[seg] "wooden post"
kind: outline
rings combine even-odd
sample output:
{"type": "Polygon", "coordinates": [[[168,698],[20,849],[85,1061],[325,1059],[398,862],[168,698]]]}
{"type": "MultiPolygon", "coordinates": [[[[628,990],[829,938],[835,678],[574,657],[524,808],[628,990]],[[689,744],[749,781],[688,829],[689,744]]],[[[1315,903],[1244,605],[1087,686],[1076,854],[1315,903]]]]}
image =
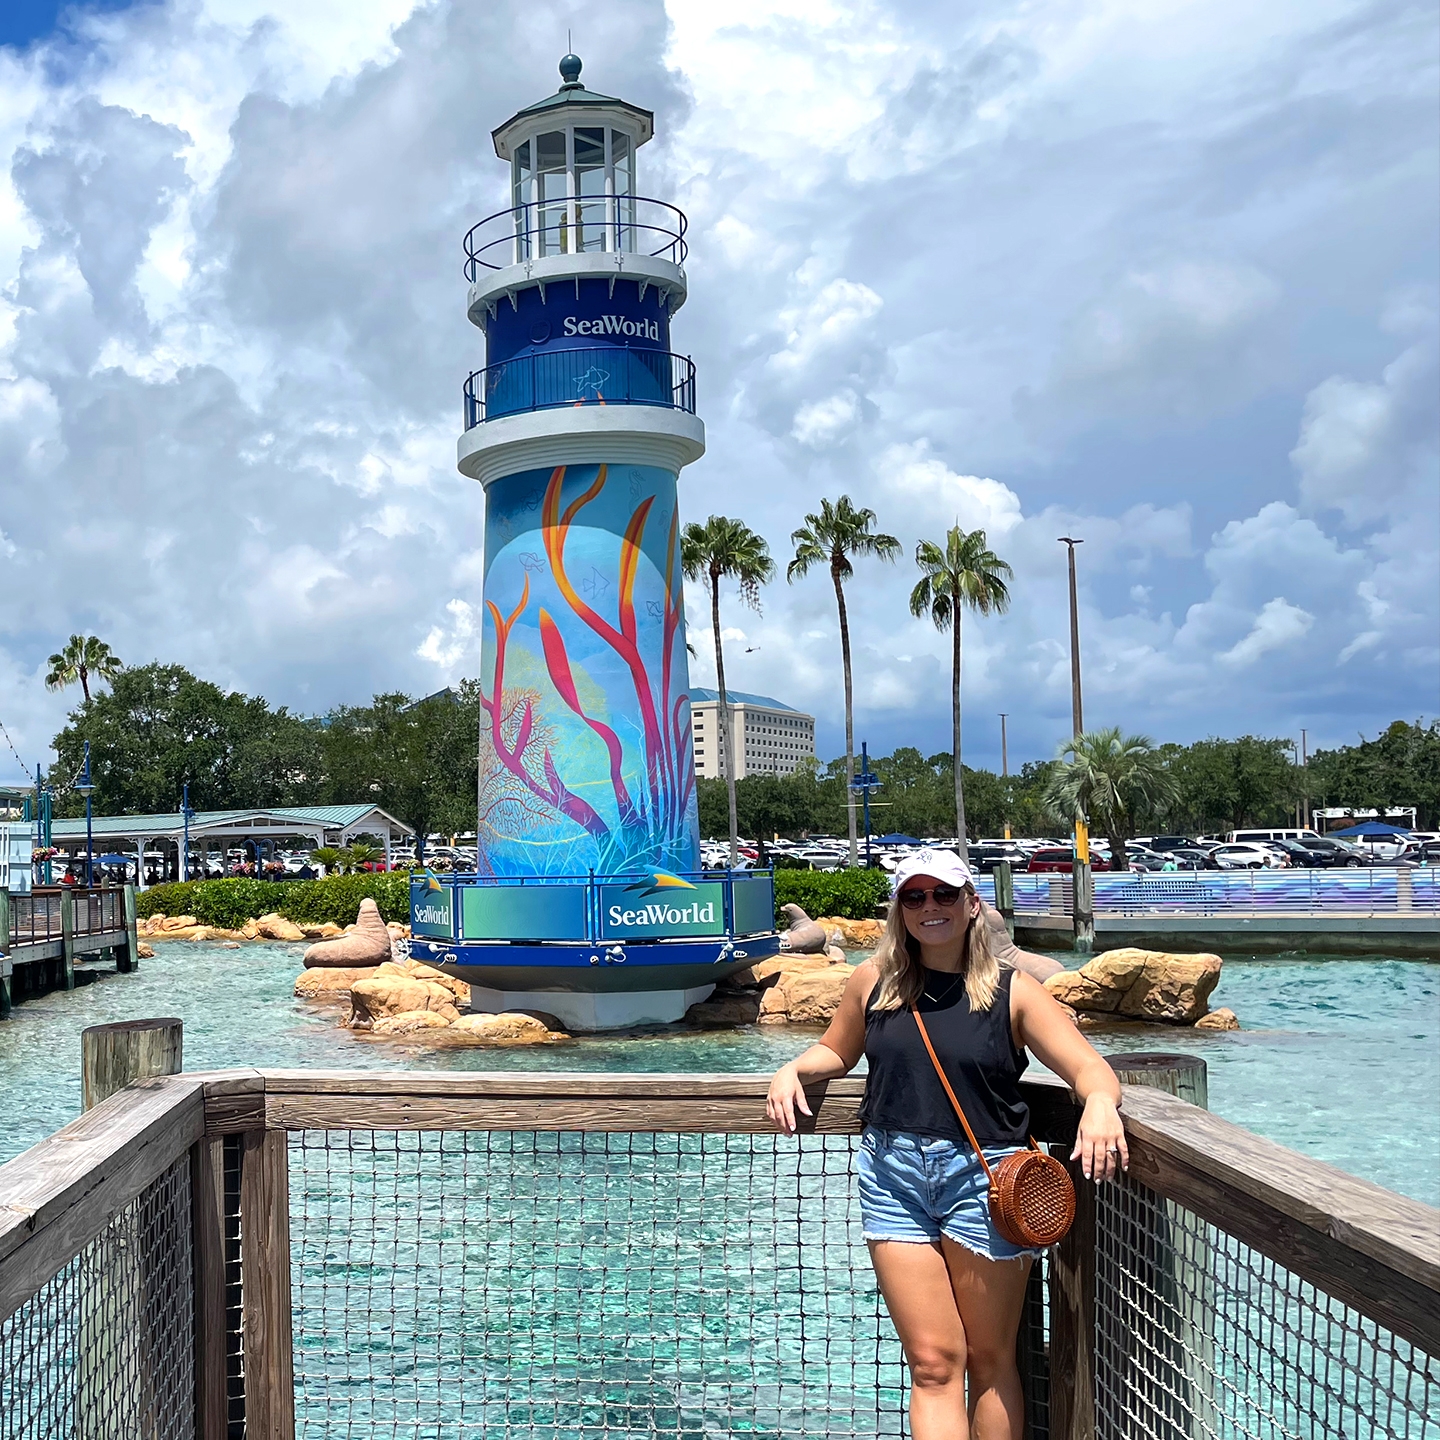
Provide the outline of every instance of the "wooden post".
{"type": "Polygon", "coordinates": [[[61,983],[66,991],[75,989],[74,964],[75,918],[74,909],[74,896],[72,887],[65,887],[61,893],[61,934],[62,944],[61,967],[61,983]]]}
{"type": "Polygon", "coordinates": [[[1012,940],[1015,934],[1013,873],[1009,861],[998,862],[993,873],[995,891],[996,909],[1005,921],[1007,930],[1012,940]]]}
{"type": "Polygon", "coordinates": [[[250,1130],[242,1134],[240,1213],[242,1270],[242,1320],[247,1440],[294,1440],[294,1390],[287,1135],[281,1130],[250,1130]]]}
{"type": "MultiPolygon", "coordinates": [[[[1207,1230],[1179,1205],[1160,1200],[1162,1216],[1150,1229],[1121,1212],[1111,1211],[1105,1222],[1115,1233],[1107,1238],[1107,1248],[1124,1247],[1134,1279],[1147,1298],[1144,1308],[1122,1316],[1106,1315],[1106,1349],[1129,1373],[1125,1404],[1146,1406],[1143,1424],[1175,1440],[1196,1440],[1221,1432],[1225,1423],[1210,1394],[1215,1367],[1213,1330],[1214,1286],[1207,1230]]],[[[1195,1055],[1130,1053],[1105,1057],[1123,1084],[1158,1089],[1203,1109],[1208,1109],[1208,1072],[1204,1060],[1195,1055]]],[[[1120,1424],[1120,1416],[1107,1414],[1101,1418],[1120,1424]]]]}
{"type": "Polygon", "coordinates": [[[138,969],[139,959],[138,917],[135,885],[127,883],[124,887],[122,900],[126,937],[124,943],[115,949],[117,973],[131,973],[138,969]]]}
{"type": "Polygon", "coordinates": [[[179,1073],[182,1067],[183,1045],[182,1020],[167,1017],[92,1026],[82,1031],[83,1089],[83,1108],[89,1110],[137,1079],[179,1073]]]}
{"type": "Polygon", "coordinates": [[[13,1001],[12,990],[13,962],[10,956],[11,943],[10,898],[8,888],[0,887],[0,1019],[9,1018],[13,1001]]]}
{"type": "Polygon", "coordinates": [[[202,1138],[191,1150],[195,1349],[195,1440],[227,1440],[227,1372],[224,1213],[224,1136],[202,1138]]]}
{"type": "Polygon", "coordinates": [[[1076,1192],[1076,1215],[1070,1230],[1053,1253],[1049,1266],[1051,1337],[1049,1374],[1050,1440],[1095,1440],[1095,1268],[1096,1212],[1093,1182],[1086,1180],[1077,1162],[1067,1164],[1076,1192]]]}
{"type": "Polygon", "coordinates": [[[1088,954],[1093,950],[1095,933],[1094,924],[1094,902],[1093,875],[1090,863],[1076,859],[1072,867],[1073,891],[1073,948],[1077,953],[1088,954]]]}

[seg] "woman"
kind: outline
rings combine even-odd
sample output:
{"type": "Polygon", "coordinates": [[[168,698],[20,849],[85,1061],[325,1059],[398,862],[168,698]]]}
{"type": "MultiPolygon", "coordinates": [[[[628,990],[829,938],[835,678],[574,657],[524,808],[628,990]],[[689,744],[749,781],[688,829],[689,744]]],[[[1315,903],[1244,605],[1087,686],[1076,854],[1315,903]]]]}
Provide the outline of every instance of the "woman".
{"type": "Polygon", "coordinates": [[[868,1066],[858,1173],[864,1234],[881,1289],[910,1366],[912,1440],[1022,1440],[1023,1401],[1015,1354],[1021,1309],[1033,1256],[1002,1237],[989,1218],[986,1180],[923,1045],[911,1005],[919,1011],[944,1069],[991,1164],[1026,1144],[1030,1118],[1018,1086],[1030,1050],[1076,1092],[1084,1104],[1074,1151],[1087,1178],[1109,1179],[1129,1161],[1118,1107],[1121,1090],[1113,1072],[1041,984],[1020,970],[1000,967],[991,950],[970,871],[954,852],[925,849],[908,858],[895,871],[889,921],[876,955],[855,969],[824,1039],[775,1073],[767,1101],[768,1116],[788,1135],[796,1130],[796,1111],[810,1115],[803,1086],[848,1074],[864,1053],[868,1066]]]}

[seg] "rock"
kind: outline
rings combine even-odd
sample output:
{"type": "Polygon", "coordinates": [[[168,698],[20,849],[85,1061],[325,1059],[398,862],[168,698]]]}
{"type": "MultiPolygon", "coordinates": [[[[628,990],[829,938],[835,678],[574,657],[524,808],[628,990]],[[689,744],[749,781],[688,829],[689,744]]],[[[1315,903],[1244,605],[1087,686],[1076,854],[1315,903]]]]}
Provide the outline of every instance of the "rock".
{"type": "Polygon", "coordinates": [[[305,940],[305,934],[298,925],[277,913],[260,916],[256,923],[258,937],[277,941],[296,942],[305,940]]]}
{"type": "Polygon", "coordinates": [[[1239,1019],[1232,1010],[1222,1007],[1201,1016],[1195,1023],[1195,1028],[1222,1031],[1237,1031],[1241,1029],[1239,1019]]]}
{"type": "Polygon", "coordinates": [[[222,940],[236,942],[244,941],[247,937],[242,930],[217,927],[209,927],[209,938],[213,940],[222,940]]]}
{"type": "Polygon", "coordinates": [[[1126,948],[1099,954],[1076,971],[1064,971],[1043,982],[1056,999],[1082,1013],[1109,1013],[1131,1018],[1175,1024],[1195,1024],[1208,1010],[1208,998],[1219,981],[1223,961],[1217,955],[1180,955],[1126,948]]]}
{"type": "Polygon", "coordinates": [[[355,981],[350,988],[352,1012],[349,1022],[355,1028],[366,1028],[381,1018],[417,1010],[434,1010],[452,1022],[460,1017],[454,1002],[454,993],[444,985],[431,981],[403,976],[377,974],[369,978],[355,981]]]}
{"type": "Polygon", "coordinates": [[[167,916],[157,917],[160,923],[158,928],[160,932],[168,933],[183,929],[191,929],[199,923],[196,916],[191,915],[185,916],[167,916]]]}
{"type": "Polygon", "coordinates": [[[519,1011],[511,1012],[473,1014],[461,1017],[449,1027],[456,1037],[462,1036],[471,1043],[513,1046],[551,1043],[570,1038],[562,1032],[551,1031],[538,1016],[519,1011]]]}
{"type": "Polygon", "coordinates": [[[781,912],[787,917],[788,927],[781,937],[782,950],[792,954],[819,954],[824,952],[828,943],[825,926],[811,919],[801,907],[793,903],[781,906],[781,912]]]}
{"type": "MultiPolygon", "coordinates": [[[[377,975],[396,975],[436,982],[450,989],[458,1002],[468,1006],[470,1002],[470,988],[468,984],[423,963],[406,958],[398,961],[386,960],[376,970],[377,975]]],[[[543,1014],[537,1011],[528,1013],[543,1014]]]]}
{"type": "Polygon", "coordinates": [[[307,967],[316,966],[354,967],[377,965],[391,957],[391,936],[373,899],[366,897],[360,901],[358,918],[353,931],[313,945],[305,953],[304,962],[307,967]]]}
{"type": "Polygon", "coordinates": [[[239,941],[228,940],[221,943],[219,948],[230,949],[238,949],[242,947],[239,941]]]}
{"type": "Polygon", "coordinates": [[[304,970],[295,982],[294,993],[297,998],[308,999],[348,999],[350,988],[357,980],[375,978],[376,968],[316,968],[304,970]]]}
{"type": "Polygon", "coordinates": [[[701,1028],[720,1028],[755,1024],[759,1017],[763,997],[757,988],[736,993],[714,995],[689,1007],[684,1017],[685,1023],[701,1028]]]}
{"type": "Polygon", "coordinates": [[[421,1031],[450,1028],[451,1022],[438,1012],[421,1009],[378,1018],[373,1025],[373,1033],[377,1035],[401,1035],[421,1031]]]}
{"type": "Polygon", "coordinates": [[[253,919],[246,922],[242,928],[242,932],[246,939],[253,940],[261,938],[258,923],[253,919]]]}
{"type": "Polygon", "coordinates": [[[874,949],[884,936],[885,923],[877,919],[856,920],[845,917],[824,917],[817,922],[829,931],[837,931],[840,936],[840,944],[847,949],[874,949]]]}
{"type": "Polygon", "coordinates": [[[836,962],[826,953],[797,955],[783,953],[759,962],[748,970],[731,977],[732,982],[744,975],[749,975],[757,982],[764,984],[775,976],[787,973],[797,973],[803,970],[828,968],[836,962]]]}
{"type": "Polygon", "coordinates": [[[138,954],[139,958],[143,959],[154,958],[155,952],[152,946],[144,942],[139,942],[137,946],[138,954]]]}
{"type": "Polygon", "coordinates": [[[327,921],[318,924],[299,922],[299,927],[307,940],[322,940],[332,938],[343,933],[340,927],[332,922],[327,921]]]}

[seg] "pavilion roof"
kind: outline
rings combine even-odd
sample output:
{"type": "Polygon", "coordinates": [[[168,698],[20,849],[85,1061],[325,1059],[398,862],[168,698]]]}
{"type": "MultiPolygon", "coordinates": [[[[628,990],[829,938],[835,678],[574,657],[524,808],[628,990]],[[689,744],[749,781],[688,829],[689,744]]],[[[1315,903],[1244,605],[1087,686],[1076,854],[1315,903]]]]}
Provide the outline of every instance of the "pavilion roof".
{"type": "MultiPolygon", "coordinates": [[[[190,833],[263,834],[303,833],[319,829],[341,831],[363,829],[362,822],[373,821],[375,828],[410,836],[414,830],[376,805],[360,804],[287,807],[260,807],[191,812],[190,833]]],[[[93,816],[92,827],[95,837],[120,837],[167,836],[181,834],[184,817],[177,811],[144,815],[93,816]]],[[[82,817],[53,820],[52,835],[56,840],[84,838],[87,824],[82,817]]]]}

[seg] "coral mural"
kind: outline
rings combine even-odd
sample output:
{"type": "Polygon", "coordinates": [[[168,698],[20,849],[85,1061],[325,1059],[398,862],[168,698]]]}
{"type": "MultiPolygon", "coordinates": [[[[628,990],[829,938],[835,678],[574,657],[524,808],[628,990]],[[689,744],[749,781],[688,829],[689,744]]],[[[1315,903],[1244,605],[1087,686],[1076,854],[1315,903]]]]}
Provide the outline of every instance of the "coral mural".
{"type": "Polygon", "coordinates": [[[586,465],[522,472],[492,483],[487,490],[485,604],[480,771],[480,870],[495,875],[574,875],[696,869],[698,851],[675,475],[667,470],[631,465],[586,465]]]}

